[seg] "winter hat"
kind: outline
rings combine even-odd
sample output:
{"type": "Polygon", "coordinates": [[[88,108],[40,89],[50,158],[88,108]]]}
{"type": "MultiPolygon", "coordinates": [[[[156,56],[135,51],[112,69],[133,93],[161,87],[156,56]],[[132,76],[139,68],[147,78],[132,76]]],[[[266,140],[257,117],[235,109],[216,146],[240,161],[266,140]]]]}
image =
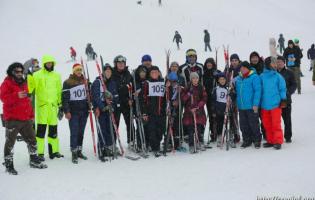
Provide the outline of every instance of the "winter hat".
{"type": "Polygon", "coordinates": [[[289,44],[293,44],[294,46],[294,42],[291,40],[289,40],[288,42],[288,46],[289,44]]]}
{"type": "Polygon", "coordinates": [[[276,63],[277,62],[277,58],[275,57],[271,57],[270,63],[276,63]]]}
{"type": "Polygon", "coordinates": [[[106,63],[103,67],[103,72],[105,72],[107,70],[111,70],[112,72],[112,68],[110,64],[108,63],[106,63]]]}
{"type": "Polygon", "coordinates": [[[241,67],[244,67],[250,70],[251,70],[250,63],[248,61],[244,61],[241,63],[241,67]]]}
{"type": "Polygon", "coordinates": [[[77,63],[73,65],[72,71],[73,73],[78,69],[82,69],[83,71],[83,67],[79,64],[77,63]]]}
{"type": "Polygon", "coordinates": [[[169,80],[174,80],[178,81],[178,78],[175,72],[171,72],[169,75],[169,80]]]}
{"type": "Polygon", "coordinates": [[[147,71],[147,67],[143,66],[142,65],[139,69],[139,74],[142,70],[143,71],[147,73],[148,69],[147,71]]]}
{"type": "Polygon", "coordinates": [[[142,59],[142,63],[146,61],[148,61],[152,62],[151,56],[147,54],[143,56],[142,59]]]}
{"type": "Polygon", "coordinates": [[[254,53],[253,51],[250,55],[250,61],[252,57],[257,56],[259,59],[260,57],[258,53],[254,51],[254,53]]]}
{"type": "Polygon", "coordinates": [[[174,61],[170,64],[170,67],[174,66],[172,65],[177,65],[178,68],[179,66],[178,62],[174,61]]]}
{"type": "Polygon", "coordinates": [[[220,77],[222,77],[226,79],[227,81],[227,77],[225,73],[224,72],[220,72],[217,76],[218,81],[220,77]]]}
{"type": "Polygon", "coordinates": [[[175,31],[175,34],[179,32],[177,31],[175,31]]]}
{"type": "Polygon", "coordinates": [[[190,80],[196,77],[199,79],[199,77],[198,73],[194,72],[193,71],[190,75],[190,80]]]}
{"type": "Polygon", "coordinates": [[[232,61],[232,59],[238,59],[236,60],[240,61],[239,56],[236,54],[232,54],[230,57],[230,61],[232,61]]]}
{"type": "Polygon", "coordinates": [[[285,64],[285,58],[283,56],[279,56],[278,55],[277,60],[282,60],[285,64]]]}
{"type": "Polygon", "coordinates": [[[280,37],[283,37],[283,34],[280,34],[280,37]]]}
{"type": "Polygon", "coordinates": [[[294,43],[299,43],[299,41],[300,40],[296,39],[295,38],[294,43]]]}

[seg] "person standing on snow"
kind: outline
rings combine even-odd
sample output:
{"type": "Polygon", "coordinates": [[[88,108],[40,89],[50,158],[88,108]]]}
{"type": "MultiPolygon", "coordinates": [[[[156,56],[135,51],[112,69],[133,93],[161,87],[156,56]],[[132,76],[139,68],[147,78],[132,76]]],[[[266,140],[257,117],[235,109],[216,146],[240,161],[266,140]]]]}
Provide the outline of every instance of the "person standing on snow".
{"type": "Polygon", "coordinates": [[[91,61],[94,60],[94,51],[90,43],[88,43],[86,48],[85,52],[87,56],[87,61],[91,61]]]}
{"type": "Polygon", "coordinates": [[[310,70],[308,71],[312,71],[314,64],[315,55],[315,51],[314,44],[312,44],[310,49],[308,50],[307,55],[307,56],[310,61],[310,70]]]}
{"type": "Polygon", "coordinates": [[[101,130],[101,134],[98,130],[98,138],[104,138],[105,142],[101,139],[99,139],[98,146],[98,152],[99,158],[101,162],[105,162],[105,156],[112,156],[115,148],[118,152],[117,147],[113,145],[114,141],[116,140],[116,136],[112,139],[111,137],[110,126],[113,126],[110,122],[110,114],[115,111],[116,105],[119,101],[119,99],[116,85],[112,78],[112,67],[107,62],[103,68],[103,78],[106,89],[105,93],[102,85],[100,77],[96,78],[92,85],[92,98],[96,106],[96,111],[95,109],[96,116],[98,119],[101,130]],[[108,98],[111,102],[109,105],[107,102],[108,98]]]}
{"type": "Polygon", "coordinates": [[[294,40],[294,45],[300,48],[300,54],[302,56],[299,62],[300,68],[299,67],[300,71],[300,77],[304,77],[304,76],[301,70],[301,59],[303,58],[303,54],[302,53],[303,49],[301,49],[299,45],[299,40],[297,39],[294,40]]]}
{"type": "Polygon", "coordinates": [[[45,136],[47,128],[48,130],[48,143],[49,155],[50,159],[65,157],[59,153],[59,142],[57,126],[58,124],[57,117],[60,121],[63,116],[62,103],[61,94],[62,96],[61,76],[58,72],[54,71],[54,67],[56,66],[56,62],[51,55],[44,55],[42,61],[42,69],[37,72],[33,74],[34,82],[34,86],[36,98],[36,121],[37,125],[36,132],[36,137],[38,145],[38,151],[40,159],[43,161],[45,160],[44,156],[45,136]]]}
{"type": "Polygon", "coordinates": [[[72,48],[74,47],[70,47],[71,53],[71,57],[73,60],[74,62],[76,59],[76,51],[72,48]]]}
{"type": "Polygon", "coordinates": [[[38,156],[37,147],[37,143],[32,125],[34,121],[34,112],[31,106],[31,102],[28,96],[28,88],[25,79],[23,79],[23,72],[24,68],[22,64],[17,62],[10,65],[7,70],[7,76],[4,81],[1,85],[0,90],[0,97],[3,104],[3,119],[5,122],[6,133],[5,138],[6,138],[4,148],[4,165],[6,168],[6,172],[13,175],[17,175],[18,173],[14,168],[13,160],[14,146],[17,134],[20,133],[27,144],[29,155],[30,153],[30,167],[35,168],[41,168],[39,169],[47,168],[47,165],[41,162],[38,156]]]}
{"type": "Polygon", "coordinates": [[[182,39],[180,33],[179,35],[178,31],[175,31],[175,36],[174,34],[173,43],[175,39],[176,41],[176,42],[178,50],[180,49],[179,44],[179,42],[182,43],[182,39]]]}
{"type": "Polygon", "coordinates": [[[206,104],[208,116],[209,116],[209,124],[210,136],[211,142],[214,142],[216,139],[214,134],[215,130],[213,129],[214,121],[213,117],[211,114],[211,106],[212,104],[211,97],[213,89],[216,87],[217,84],[218,74],[222,71],[218,70],[215,62],[213,58],[207,58],[205,62],[203,68],[204,72],[203,77],[204,82],[205,90],[208,96],[208,99],[206,104]]]}
{"type": "Polygon", "coordinates": [[[300,60],[303,56],[299,47],[294,45],[293,41],[291,40],[288,41],[288,46],[284,51],[283,56],[286,60],[286,64],[287,68],[293,71],[295,76],[295,79],[297,83],[298,94],[301,94],[301,88],[300,69],[300,60]]]}
{"type": "MultiPolygon", "coordinates": [[[[226,109],[227,101],[227,95],[231,96],[231,98],[232,102],[230,103],[234,102],[236,98],[236,95],[234,91],[228,91],[227,84],[227,77],[225,73],[221,72],[217,75],[218,77],[218,86],[215,87],[212,92],[211,97],[211,112],[208,114],[215,118],[217,126],[216,125],[217,141],[217,147],[221,147],[221,141],[222,131],[224,124],[224,118],[226,109]]],[[[229,142],[231,148],[236,148],[236,143],[235,145],[234,137],[229,137],[230,141],[229,142]]]]}
{"type": "Polygon", "coordinates": [[[245,61],[240,64],[241,65],[240,69],[241,73],[238,77],[236,81],[237,104],[239,112],[240,126],[241,132],[242,130],[243,143],[240,148],[245,148],[249,147],[253,142],[256,149],[259,149],[261,145],[261,140],[262,136],[260,132],[259,125],[259,111],[258,109],[260,102],[262,90],[261,87],[261,81],[255,69],[250,66],[249,62],[245,61]]]}
{"type": "Polygon", "coordinates": [[[189,127],[189,151],[191,154],[195,153],[194,143],[195,127],[195,122],[197,127],[197,138],[195,139],[199,141],[196,148],[204,152],[206,149],[203,144],[202,131],[203,133],[203,126],[206,125],[206,121],[207,121],[205,112],[204,107],[207,101],[207,94],[203,85],[199,80],[199,74],[193,71],[190,75],[190,81],[185,87],[181,94],[181,98],[185,104],[185,109],[183,117],[183,124],[189,127]],[[195,109],[196,120],[194,123],[194,116],[192,110],[195,109]]]}
{"type": "Polygon", "coordinates": [[[129,90],[129,85],[133,84],[133,80],[132,76],[129,71],[128,66],[126,66],[126,58],[123,56],[119,55],[114,58],[113,64],[114,62],[114,66],[112,75],[112,79],[115,83],[117,88],[117,90],[119,97],[119,101],[116,106],[117,106],[114,113],[117,126],[119,129],[120,121],[120,116],[123,115],[124,119],[127,129],[127,139],[128,147],[131,148],[135,145],[133,145],[134,141],[133,134],[131,134],[131,130],[134,130],[134,126],[130,124],[130,117],[134,117],[130,115],[130,108],[133,104],[133,102],[131,98],[130,100],[128,88],[129,90]]]}
{"type": "Polygon", "coordinates": [[[163,0],[159,0],[159,6],[163,6],[162,5],[161,1],[163,0]]]}
{"type": "Polygon", "coordinates": [[[210,35],[208,31],[206,30],[204,30],[205,35],[204,36],[205,50],[207,53],[207,48],[208,46],[210,53],[212,50],[211,51],[210,40],[210,35]]]}
{"type": "Polygon", "coordinates": [[[82,74],[83,68],[81,65],[77,63],[73,65],[72,72],[74,73],[70,75],[68,79],[64,81],[63,85],[62,100],[63,109],[66,117],[69,121],[70,135],[70,149],[72,153],[72,163],[78,164],[78,158],[85,160],[88,159],[82,153],[83,145],[84,131],[86,126],[88,115],[88,106],[86,90],[85,85],[84,78],[82,74]]]}
{"type": "Polygon", "coordinates": [[[284,45],[285,39],[283,38],[283,34],[280,34],[278,41],[278,42],[280,45],[280,54],[282,54],[282,51],[286,50],[285,49],[284,45]]]}
{"type": "Polygon", "coordinates": [[[265,68],[264,71],[260,76],[262,88],[261,103],[261,111],[262,121],[264,125],[266,131],[267,137],[267,143],[264,143],[263,146],[265,148],[274,147],[276,150],[281,149],[281,145],[283,142],[283,132],[281,126],[281,119],[282,109],[287,106],[287,98],[286,93],[287,89],[286,87],[286,83],[283,77],[277,71],[277,58],[273,57],[269,57],[265,59],[266,70],[265,68]]]}
{"type": "Polygon", "coordinates": [[[291,108],[292,101],[291,96],[295,91],[297,87],[297,84],[295,79],[294,74],[291,70],[286,68],[285,65],[285,58],[281,56],[277,56],[277,69],[278,73],[282,75],[285,80],[286,84],[287,92],[286,91],[287,99],[287,106],[284,108],[282,108],[282,116],[284,123],[285,126],[284,131],[284,137],[287,143],[291,143],[292,142],[291,137],[292,139],[292,129],[291,114],[292,106],[291,108]]]}

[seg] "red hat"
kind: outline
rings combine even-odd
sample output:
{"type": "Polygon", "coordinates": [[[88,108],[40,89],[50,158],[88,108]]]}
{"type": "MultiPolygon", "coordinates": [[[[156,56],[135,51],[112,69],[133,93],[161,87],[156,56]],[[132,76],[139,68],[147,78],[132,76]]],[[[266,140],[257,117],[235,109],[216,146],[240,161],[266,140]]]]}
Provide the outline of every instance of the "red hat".
{"type": "Polygon", "coordinates": [[[78,69],[82,69],[83,71],[83,67],[79,64],[77,63],[73,65],[73,69],[72,70],[73,72],[77,70],[78,69]]]}

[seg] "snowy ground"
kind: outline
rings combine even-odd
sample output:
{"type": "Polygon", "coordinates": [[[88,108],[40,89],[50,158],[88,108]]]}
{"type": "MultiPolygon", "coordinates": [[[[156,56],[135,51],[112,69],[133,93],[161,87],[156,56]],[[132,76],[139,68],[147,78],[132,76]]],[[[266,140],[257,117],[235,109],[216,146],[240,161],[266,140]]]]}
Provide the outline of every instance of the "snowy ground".
{"type": "MultiPolygon", "coordinates": [[[[120,54],[127,57],[127,65],[134,70],[140,63],[142,54],[151,54],[154,63],[165,73],[165,61],[164,48],[172,49],[171,61],[175,60],[183,64],[185,60],[185,52],[189,47],[198,51],[198,61],[202,63],[209,57],[215,57],[215,53],[204,52],[203,30],[209,28],[211,36],[211,47],[219,46],[218,65],[222,70],[224,62],[222,44],[230,44],[230,54],[237,52],[242,60],[247,60],[251,52],[255,50],[265,57],[269,54],[269,37],[277,38],[282,32],[286,40],[298,38],[304,54],[302,69],[305,76],[302,80],[302,95],[293,94],[292,116],[293,124],[293,141],[290,145],[285,143],[280,151],[269,149],[240,149],[238,144],[237,148],[226,151],[215,148],[199,154],[178,153],[166,157],[143,159],[133,161],[123,158],[104,164],[94,157],[90,129],[87,125],[84,143],[84,151],[90,160],[73,165],[70,160],[68,123],[66,119],[62,120],[59,127],[60,152],[66,155],[64,159],[50,160],[46,154],[46,162],[49,168],[45,170],[29,169],[27,150],[24,142],[16,143],[14,159],[19,176],[9,176],[4,173],[4,167],[0,175],[0,199],[157,199],[254,199],[258,196],[275,197],[315,197],[314,146],[313,115],[314,88],[311,84],[311,74],[306,54],[307,49],[314,43],[313,36],[315,32],[314,21],[311,17],[315,3],[311,0],[292,1],[248,0],[235,1],[221,0],[201,1],[175,0],[163,1],[163,7],[158,7],[157,1],[143,0],[143,6],[136,5],[135,0],[109,0],[81,1],[67,0],[44,1],[34,0],[24,1],[0,1],[0,65],[1,69],[0,80],[4,79],[7,66],[15,61],[24,62],[32,57],[41,59],[44,54],[52,54],[57,62],[56,71],[60,72],[64,81],[71,74],[72,63],[66,63],[70,58],[70,46],[74,47],[78,55],[83,57],[86,44],[91,43],[98,55],[102,55],[105,61],[111,64],[115,56],[120,54]],[[171,43],[176,29],[183,38],[182,50],[176,50],[176,43],[171,43]]],[[[91,77],[96,77],[97,73],[94,62],[88,62],[91,77]]],[[[124,146],[126,146],[126,135],[125,126],[121,125],[120,129],[124,146]]],[[[0,146],[3,149],[5,128],[1,127],[2,138],[0,146]]]]}

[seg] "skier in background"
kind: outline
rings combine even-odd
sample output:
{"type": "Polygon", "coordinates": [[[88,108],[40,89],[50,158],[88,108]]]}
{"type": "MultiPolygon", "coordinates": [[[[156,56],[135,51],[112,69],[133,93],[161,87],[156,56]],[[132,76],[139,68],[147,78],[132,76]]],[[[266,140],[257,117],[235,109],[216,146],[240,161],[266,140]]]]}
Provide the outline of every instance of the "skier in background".
{"type": "Polygon", "coordinates": [[[161,1],[163,0],[159,0],[159,6],[163,6],[162,5],[161,1]]]}
{"type": "MultiPolygon", "coordinates": [[[[295,44],[294,45],[299,47],[300,49],[300,53],[302,56],[301,58],[303,57],[303,53],[302,55],[303,48],[302,50],[299,45],[299,41],[300,40],[296,39],[294,41],[295,44]]],[[[304,76],[301,70],[301,59],[299,60],[300,68],[299,67],[300,71],[300,77],[304,77],[304,76]]]]}
{"type": "Polygon", "coordinates": [[[74,61],[77,59],[75,58],[76,56],[76,51],[72,48],[74,47],[70,47],[71,53],[71,57],[73,60],[74,61]]]}
{"type": "Polygon", "coordinates": [[[278,56],[277,51],[279,47],[279,44],[276,48],[276,42],[275,38],[270,38],[269,40],[269,44],[270,56],[276,57],[278,56]]]}
{"type": "Polygon", "coordinates": [[[282,51],[286,50],[285,49],[284,45],[285,39],[283,38],[283,34],[280,34],[280,36],[278,40],[278,42],[280,45],[280,54],[282,54],[282,51]]]}
{"type": "Polygon", "coordinates": [[[87,56],[87,61],[91,61],[95,59],[93,59],[94,53],[94,51],[90,43],[88,43],[86,48],[85,52],[87,56]]]}
{"type": "Polygon", "coordinates": [[[179,35],[178,31],[175,31],[175,36],[174,34],[173,43],[176,38],[176,40],[178,51],[180,49],[179,44],[179,42],[182,43],[182,39],[180,33],[179,35]]]}
{"type": "Polygon", "coordinates": [[[204,38],[205,47],[205,51],[207,51],[207,47],[208,47],[210,52],[213,50],[211,50],[210,41],[210,35],[208,31],[206,30],[204,30],[205,35],[204,38]]]}
{"type": "Polygon", "coordinates": [[[310,59],[310,71],[312,71],[314,64],[315,55],[315,51],[314,44],[312,44],[310,49],[308,50],[307,55],[308,59],[310,59]]]}

